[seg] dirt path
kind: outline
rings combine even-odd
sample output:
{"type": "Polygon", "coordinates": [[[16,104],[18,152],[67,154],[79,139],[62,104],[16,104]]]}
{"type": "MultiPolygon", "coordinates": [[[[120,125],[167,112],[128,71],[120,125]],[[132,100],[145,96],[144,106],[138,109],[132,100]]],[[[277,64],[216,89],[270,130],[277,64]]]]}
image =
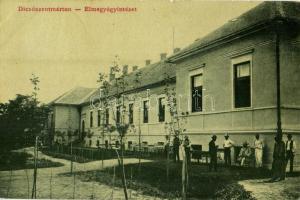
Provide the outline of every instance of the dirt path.
{"type": "MultiPolygon", "coordinates": [[[[44,168],[38,169],[37,190],[37,198],[72,199],[70,198],[81,199],[89,199],[93,198],[98,199],[124,199],[123,188],[114,188],[114,191],[111,187],[95,182],[83,182],[73,176],[63,176],[59,174],[63,173],[70,172],[70,161],[55,158],[39,153],[39,158],[45,158],[55,162],[59,162],[64,164],[64,166],[53,168],[44,168]]],[[[31,198],[31,193],[33,172],[32,168],[27,170],[15,170],[11,172],[9,171],[0,171],[0,197],[9,198],[31,198]]],[[[92,161],[94,162],[82,163],[73,163],[73,167],[74,171],[82,171],[102,169],[102,161],[92,161]]],[[[140,192],[128,190],[132,198],[141,199],[160,199],[140,194],[140,192]]],[[[113,159],[104,161],[104,167],[109,167],[117,165],[117,160],[113,159]]],[[[123,160],[125,164],[138,162],[138,160],[133,158],[123,160]]],[[[29,153],[33,152],[32,147],[25,150],[29,153]]],[[[142,162],[150,162],[147,160],[142,160],[142,162]]]]}
{"type": "Polygon", "coordinates": [[[252,192],[252,196],[256,198],[258,200],[275,200],[273,199],[279,200],[296,199],[300,199],[300,177],[287,177],[285,181],[270,183],[266,183],[267,179],[263,180],[262,179],[256,180],[258,179],[241,181],[240,180],[239,184],[243,185],[246,190],[252,192]]]}

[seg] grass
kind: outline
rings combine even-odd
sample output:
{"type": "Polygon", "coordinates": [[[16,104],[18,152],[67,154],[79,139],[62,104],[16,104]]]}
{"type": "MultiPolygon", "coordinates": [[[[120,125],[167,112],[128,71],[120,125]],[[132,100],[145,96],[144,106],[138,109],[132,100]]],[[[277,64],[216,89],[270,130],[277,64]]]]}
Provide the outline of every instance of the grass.
{"type": "Polygon", "coordinates": [[[68,160],[72,160],[79,163],[85,163],[97,160],[104,160],[113,159],[117,158],[117,154],[116,154],[115,150],[107,149],[109,150],[103,149],[96,149],[86,150],[86,147],[83,152],[77,149],[73,149],[73,155],[70,154],[70,150],[66,152],[60,151],[56,151],[49,149],[43,149],[42,152],[46,155],[56,158],[58,158],[68,160]]]}
{"type": "MultiPolygon", "coordinates": [[[[79,148],[73,148],[73,155],[70,154],[71,151],[69,147],[64,146],[65,149],[61,148],[63,147],[58,148],[52,147],[54,148],[46,148],[42,149],[42,152],[46,155],[51,156],[55,158],[59,158],[68,160],[72,160],[81,163],[85,163],[97,160],[101,160],[116,159],[117,157],[116,151],[113,149],[105,149],[101,148],[97,149],[93,148],[82,148],[82,150],[79,148]]],[[[160,160],[161,159],[163,154],[159,153],[149,153],[141,152],[141,158],[150,159],[160,160]]],[[[137,158],[139,157],[139,153],[138,152],[128,151],[124,151],[124,157],[127,158],[133,158],[133,157],[137,158]]],[[[120,154],[120,150],[118,150],[119,152],[120,154]]]]}
{"type": "MultiPolygon", "coordinates": [[[[252,178],[264,178],[269,176],[270,172],[266,170],[259,173],[254,169],[239,168],[235,167],[231,168],[220,167],[218,172],[208,172],[208,166],[203,164],[199,165],[193,164],[189,169],[189,179],[188,198],[204,199],[210,198],[219,199],[253,199],[250,193],[244,190],[244,188],[237,183],[240,180],[252,178]]],[[[138,164],[129,164],[125,166],[125,171],[127,179],[127,184],[128,188],[140,191],[145,194],[158,197],[167,198],[171,198],[171,199],[180,197],[181,185],[181,164],[170,163],[170,170],[169,181],[167,181],[166,174],[166,161],[156,161],[149,163],[142,163],[140,174],[138,164]]],[[[76,176],[83,181],[95,181],[109,185],[113,185],[120,187],[122,187],[120,167],[116,167],[116,179],[114,184],[113,181],[113,168],[108,168],[101,170],[76,173],[76,176]]]]}
{"type": "MultiPolygon", "coordinates": [[[[27,153],[23,152],[1,152],[0,155],[0,171],[12,170],[29,169],[33,169],[34,167],[34,160],[33,156],[27,153]]],[[[49,160],[45,159],[38,159],[37,162],[37,167],[39,168],[56,167],[63,166],[63,164],[57,162],[53,162],[49,160]]]]}
{"type": "Polygon", "coordinates": [[[92,159],[87,158],[79,156],[76,156],[68,154],[57,153],[49,151],[43,151],[42,150],[43,154],[50,156],[54,158],[58,158],[68,160],[72,160],[79,163],[85,163],[93,161],[92,159]]]}

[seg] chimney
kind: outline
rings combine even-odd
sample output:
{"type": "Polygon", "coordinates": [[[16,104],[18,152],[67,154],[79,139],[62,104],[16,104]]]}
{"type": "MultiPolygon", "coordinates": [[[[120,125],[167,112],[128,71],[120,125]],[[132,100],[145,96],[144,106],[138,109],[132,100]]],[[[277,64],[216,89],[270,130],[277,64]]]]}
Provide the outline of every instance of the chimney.
{"type": "Polygon", "coordinates": [[[167,53],[161,53],[160,55],[160,59],[161,61],[166,59],[167,57],[167,53]]]}
{"type": "Polygon", "coordinates": [[[174,48],[173,53],[176,53],[180,51],[180,48],[174,48]]]}
{"type": "Polygon", "coordinates": [[[138,66],[133,66],[132,69],[132,71],[136,71],[138,68],[138,66]]]}
{"type": "Polygon", "coordinates": [[[122,75],[127,75],[128,73],[128,65],[124,65],[123,68],[122,73],[124,74],[122,75]]]}
{"type": "Polygon", "coordinates": [[[145,65],[147,66],[150,65],[151,61],[151,59],[150,61],[149,59],[145,61],[145,65]]]}
{"type": "Polygon", "coordinates": [[[109,81],[113,81],[115,78],[115,74],[113,72],[113,68],[112,67],[110,68],[109,81]]]}

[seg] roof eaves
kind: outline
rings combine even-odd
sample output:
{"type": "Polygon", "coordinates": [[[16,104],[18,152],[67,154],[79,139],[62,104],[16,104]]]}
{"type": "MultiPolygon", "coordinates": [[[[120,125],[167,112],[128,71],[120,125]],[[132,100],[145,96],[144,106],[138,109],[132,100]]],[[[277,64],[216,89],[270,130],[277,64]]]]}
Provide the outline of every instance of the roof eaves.
{"type": "MultiPolygon", "coordinates": [[[[138,92],[143,90],[155,87],[161,85],[163,85],[164,81],[165,80],[153,83],[146,85],[141,86],[133,89],[127,90],[119,94],[129,94],[134,92],[138,92]]],[[[174,83],[176,82],[176,75],[175,75],[171,77],[170,76],[170,81],[174,83]]],[[[80,106],[84,106],[90,103],[90,101],[85,101],[80,104],[80,106]]],[[[117,94],[112,94],[105,98],[107,98],[113,97],[117,94]]]]}
{"type": "Polygon", "coordinates": [[[254,33],[258,31],[262,30],[268,26],[271,20],[268,20],[261,22],[251,26],[249,26],[245,28],[220,38],[218,38],[200,46],[196,47],[193,48],[186,51],[183,50],[177,54],[172,55],[168,58],[167,62],[172,63],[174,63],[181,60],[186,58],[187,57],[194,55],[206,50],[217,47],[228,42],[254,33]]]}

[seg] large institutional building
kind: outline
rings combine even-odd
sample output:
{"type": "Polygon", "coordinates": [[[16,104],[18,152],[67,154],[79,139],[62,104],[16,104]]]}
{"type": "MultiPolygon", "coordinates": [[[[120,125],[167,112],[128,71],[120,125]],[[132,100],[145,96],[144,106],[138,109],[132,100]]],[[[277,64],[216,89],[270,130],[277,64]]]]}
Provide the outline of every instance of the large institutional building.
{"type": "MultiPolygon", "coordinates": [[[[175,49],[173,54],[167,57],[163,54],[160,61],[153,64],[149,64],[126,75],[126,80],[128,84],[121,93],[124,100],[122,104],[127,113],[123,121],[131,125],[125,137],[125,143],[127,148],[137,143],[141,133],[141,140],[146,146],[166,143],[166,136],[170,130],[168,124],[172,119],[169,110],[167,90],[176,93],[176,99],[178,114],[184,135],[188,135],[193,144],[200,144],[206,151],[212,134],[218,135],[217,143],[222,147],[223,135],[227,132],[236,145],[241,145],[244,141],[248,141],[252,147],[255,134],[259,133],[264,142],[264,165],[271,166],[274,141],[274,136],[278,131],[284,134],[292,133],[294,140],[300,144],[300,3],[292,2],[264,2],[240,16],[230,21],[205,37],[196,41],[182,50],[175,49]],[[140,78],[140,83],[134,80],[140,78]]],[[[48,130],[52,133],[54,142],[67,144],[71,141],[82,139],[83,145],[93,147],[112,144],[117,146],[119,142],[118,134],[109,127],[120,120],[119,103],[112,103],[103,110],[98,106],[101,101],[92,105],[101,93],[101,89],[91,89],[78,87],[68,92],[51,102],[52,110],[48,130]]],[[[296,151],[295,164],[299,167],[299,151],[296,151]]],[[[111,74],[110,80],[113,85],[116,78],[111,74]]],[[[111,98],[117,93],[112,89],[110,93],[111,98]]],[[[124,66],[123,73],[127,74],[128,67],[124,66]]]]}

